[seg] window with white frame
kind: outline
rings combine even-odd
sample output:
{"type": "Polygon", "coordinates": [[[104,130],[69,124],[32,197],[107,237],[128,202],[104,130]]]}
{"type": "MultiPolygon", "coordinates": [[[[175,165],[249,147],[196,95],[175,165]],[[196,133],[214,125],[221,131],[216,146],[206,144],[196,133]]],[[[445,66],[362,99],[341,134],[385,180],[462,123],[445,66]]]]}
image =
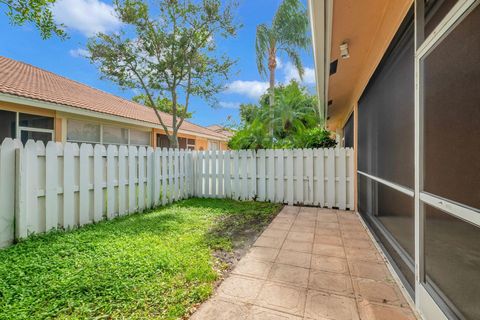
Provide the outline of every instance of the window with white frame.
{"type": "Polygon", "coordinates": [[[104,144],[108,144],[125,145],[129,144],[129,134],[128,129],[123,128],[119,127],[107,126],[103,126],[102,143],[104,144]]]}
{"type": "Polygon", "coordinates": [[[137,130],[130,129],[130,144],[133,145],[145,146],[149,146],[151,142],[151,134],[150,132],[137,130]]]}
{"type": "Polygon", "coordinates": [[[150,132],[119,127],[115,126],[103,125],[80,120],[69,119],[67,123],[67,140],[68,142],[100,144],[127,145],[146,146],[150,146],[150,132]]]}
{"type": "Polygon", "coordinates": [[[41,141],[45,143],[45,144],[54,139],[54,118],[40,115],[29,114],[11,111],[6,111],[0,110],[0,144],[6,138],[13,138],[20,139],[25,144],[28,140],[41,141]]]}
{"type": "Polygon", "coordinates": [[[221,149],[220,148],[220,146],[218,141],[209,140],[208,143],[208,150],[213,150],[213,151],[221,149]]]}
{"type": "Polygon", "coordinates": [[[101,128],[100,124],[93,123],[85,121],[75,120],[69,119],[67,123],[67,142],[90,143],[101,143],[101,128]]]}

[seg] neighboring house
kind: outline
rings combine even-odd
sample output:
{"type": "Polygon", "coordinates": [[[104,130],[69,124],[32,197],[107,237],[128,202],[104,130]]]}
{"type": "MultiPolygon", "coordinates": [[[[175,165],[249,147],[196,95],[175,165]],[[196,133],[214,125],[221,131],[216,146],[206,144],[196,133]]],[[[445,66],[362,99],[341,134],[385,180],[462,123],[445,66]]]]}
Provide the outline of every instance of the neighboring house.
{"type": "MultiPolygon", "coordinates": [[[[18,138],[25,142],[29,139],[44,141],[75,142],[114,144],[146,145],[156,147],[168,147],[168,139],[155,114],[152,109],[96,89],[30,65],[0,56],[0,143],[5,137],[18,138]]],[[[221,134],[185,120],[178,133],[180,148],[196,150],[208,150],[210,145],[216,145],[218,149],[226,149],[228,138],[221,134]]],[[[163,121],[171,128],[172,116],[161,111],[163,121]]]]}
{"type": "Polygon", "coordinates": [[[212,125],[205,127],[211,130],[221,134],[229,138],[231,138],[234,134],[232,131],[222,126],[218,125],[212,125]]]}
{"type": "Polygon", "coordinates": [[[426,319],[480,319],[480,57],[480,0],[368,0],[360,1],[338,0],[309,0],[318,86],[321,101],[328,101],[328,127],[344,139],[344,145],[355,147],[357,178],[357,209],[382,245],[384,251],[410,295],[418,312],[426,319]]]}

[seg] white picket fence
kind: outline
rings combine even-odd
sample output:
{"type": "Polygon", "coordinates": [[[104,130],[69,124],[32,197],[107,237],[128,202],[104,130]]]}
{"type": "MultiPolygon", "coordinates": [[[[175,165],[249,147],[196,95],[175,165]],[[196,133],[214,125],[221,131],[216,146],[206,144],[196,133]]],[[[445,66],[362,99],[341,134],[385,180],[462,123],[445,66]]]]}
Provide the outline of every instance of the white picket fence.
{"type": "Polygon", "coordinates": [[[67,229],[144,210],[194,196],[204,197],[230,198],[243,200],[250,199],[283,203],[312,205],[326,207],[353,208],[353,149],[272,150],[210,151],[202,152],[140,147],[90,145],[64,144],[49,142],[46,147],[40,142],[28,141],[24,147],[19,140],[6,139],[0,147],[0,248],[10,245],[15,239],[24,238],[33,233],[41,233],[58,228],[67,229]]]}
{"type": "Polygon", "coordinates": [[[196,156],[195,193],[199,197],[230,198],[242,200],[255,200],[289,204],[300,204],[343,209],[353,209],[354,203],[354,153],[352,148],[340,149],[314,149],[271,150],[212,151],[198,152],[196,156]]]}

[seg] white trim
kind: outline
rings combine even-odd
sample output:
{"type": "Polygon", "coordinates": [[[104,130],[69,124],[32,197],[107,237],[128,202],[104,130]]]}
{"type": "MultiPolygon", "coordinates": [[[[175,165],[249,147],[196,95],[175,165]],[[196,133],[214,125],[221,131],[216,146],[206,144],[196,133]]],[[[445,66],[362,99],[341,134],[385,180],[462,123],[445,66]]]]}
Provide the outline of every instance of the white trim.
{"type": "Polygon", "coordinates": [[[328,106],[328,90],[331,42],[332,32],[333,0],[327,0],[321,1],[313,0],[308,0],[308,7],[312,38],[312,45],[315,67],[315,74],[317,86],[317,95],[319,98],[319,103],[318,107],[320,112],[324,117],[324,125],[327,126],[328,106]]]}
{"type": "MultiPolygon", "coordinates": [[[[122,123],[125,123],[137,126],[152,128],[163,130],[163,126],[144,121],[131,119],[123,117],[75,107],[54,103],[37,100],[29,98],[21,97],[9,94],[0,93],[0,101],[30,106],[67,113],[72,114],[91,117],[104,120],[114,121],[122,123]]],[[[194,136],[222,141],[227,141],[229,140],[218,137],[187,130],[181,129],[178,132],[183,134],[194,135],[194,136]]],[[[171,131],[171,127],[166,127],[171,131]]]]}
{"type": "Polygon", "coordinates": [[[399,185],[377,177],[371,175],[366,173],[359,170],[357,170],[358,173],[375,181],[385,185],[411,197],[414,197],[414,191],[405,187],[399,185]]]}
{"type": "Polygon", "coordinates": [[[436,208],[441,210],[455,217],[480,227],[480,212],[474,209],[463,206],[456,203],[440,197],[434,195],[426,192],[420,192],[420,200],[425,203],[436,208]]]}
{"type": "Polygon", "coordinates": [[[37,132],[50,133],[54,134],[54,130],[52,129],[47,129],[31,127],[18,126],[19,132],[24,131],[37,132]]]}
{"type": "Polygon", "coordinates": [[[423,19],[423,0],[415,0],[417,13],[415,18],[416,28],[416,37],[415,68],[415,274],[416,302],[419,311],[425,319],[436,319],[443,320],[449,317],[444,313],[449,311],[443,309],[424,287],[425,279],[424,230],[425,228],[424,203],[430,205],[467,222],[480,226],[480,216],[478,211],[431,194],[424,191],[423,180],[424,176],[423,167],[424,163],[423,154],[424,115],[423,94],[423,59],[453,30],[480,2],[479,0],[459,0],[422,44],[423,32],[423,19]]]}
{"type": "Polygon", "coordinates": [[[459,0],[453,7],[450,11],[425,40],[419,47],[415,55],[421,59],[427,54],[435,47],[448,35],[455,25],[459,23],[463,20],[462,16],[466,14],[469,10],[473,10],[476,5],[478,5],[477,0],[459,0]]]}

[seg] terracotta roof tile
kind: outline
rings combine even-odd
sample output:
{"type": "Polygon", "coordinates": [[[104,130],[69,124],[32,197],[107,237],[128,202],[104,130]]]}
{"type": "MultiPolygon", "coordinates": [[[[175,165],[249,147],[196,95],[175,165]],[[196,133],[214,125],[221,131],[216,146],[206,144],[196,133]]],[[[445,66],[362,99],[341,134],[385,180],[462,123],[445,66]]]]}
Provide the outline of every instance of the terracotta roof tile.
{"type": "MultiPolygon", "coordinates": [[[[45,70],[33,66],[28,64],[0,56],[0,92],[27,98],[74,107],[111,115],[148,122],[157,125],[161,124],[152,109],[128,100],[113,95],[66,78],[45,70]]],[[[181,129],[202,134],[221,139],[225,139],[224,135],[184,120],[181,129]]],[[[171,128],[172,122],[172,116],[167,113],[161,112],[162,119],[167,126],[171,128]]]]}

